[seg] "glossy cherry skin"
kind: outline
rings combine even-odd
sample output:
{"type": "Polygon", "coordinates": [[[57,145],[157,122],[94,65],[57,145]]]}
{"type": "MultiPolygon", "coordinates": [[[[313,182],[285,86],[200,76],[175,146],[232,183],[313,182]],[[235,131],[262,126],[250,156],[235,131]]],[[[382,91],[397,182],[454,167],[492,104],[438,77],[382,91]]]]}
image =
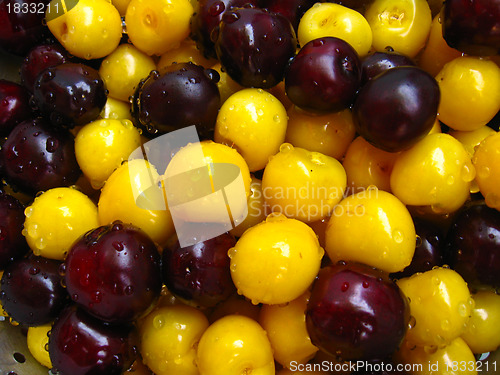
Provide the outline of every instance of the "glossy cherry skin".
{"type": "Polygon", "coordinates": [[[22,234],[23,226],[25,218],[24,213],[24,206],[14,197],[5,193],[0,193],[0,270],[2,270],[8,266],[12,261],[21,257],[28,252],[29,248],[24,236],[22,234]]]}
{"type": "Polygon", "coordinates": [[[196,41],[197,46],[203,53],[207,57],[211,57],[216,58],[215,45],[214,41],[211,39],[212,33],[219,25],[225,12],[235,7],[241,7],[246,4],[250,4],[256,6],[258,5],[258,0],[199,0],[191,20],[191,38],[196,41]]]}
{"type": "Polygon", "coordinates": [[[413,219],[417,236],[415,252],[410,265],[406,267],[403,271],[397,273],[391,274],[391,278],[397,278],[408,277],[418,272],[424,272],[430,270],[436,266],[442,266],[444,263],[444,248],[445,240],[444,235],[440,229],[433,223],[416,218],[413,219]]]}
{"type": "Polygon", "coordinates": [[[90,374],[101,375],[120,375],[130,366],[137,356],[133,327],[126,325],[108,325],[73,305],[63,310],[51,329],[49,338],[48,349],[53,367],[58,370],[60,374],[85,375],[90,374]]]}
{"type": "Polygon", "coordinates": [[[312,289],[310,298],[306,311],[306,324],[312,343],[328,354],[340,357],[345,360],[366,360],[383,359],[392,354],[399,346],[405,334],[409,320],[409,309],[406,298],[399,289],[396,284],[389,279],[386,273],[361,264],[338,262],[340,263],[321,269],[312,289]]]}
{"type": "Polygon", "coordinates": [[[50,33],[47,27],[43,25],[43,20],[45,16],[46,6],[51,0],[5,0],[0,3],[0,47],[14,54],[23,56],[33,47],[44,40],[50,33]],[[14,5],[18,3],[19,9],[14,5]],[[26,11],[23,12],[23,6],[26,11]]]}
{"type": "Polygon", "coordinates": [[[317,2],[314,0],[269,0],[264,2],[263,6],[267,9],[272,12],[280,14],[286,17],[290,22],[294,28],[296,32],[301,18],[306,11],[313,6],[317,2]]]}
{"type": "Polygon", "coordinates": [[[353,102],[361,81],[361,63],[358,55],[351,45],[341,39],[332,37],[326,37],[313,40],[304,45],[287,68],[285,75],[285,89],[289,99],[297,106],[306,110],[319,111],[338,111],[348,108],[353,102]]]}
{"type": "Polygon", "coordinates": [[[234,8],[224,14],[221,21],[216,41],[216,52],[222,66],[233,80],[245,87],[271,88],[283,80],[285,67],[289,60],[294,56],[297,45],[296,33],[288,19],[279,14],[256,8],[234,8]]]}
{"type": "Polygon", "coordinates": [[[36,46],[30,50],[21,65],[20,69],[21,81],[24,87],[31,92],[33,92],[36,79],[41,72],[50,67],[58,65],[68,61],[67,51],[61,46],[57,44],[43,44],[36,46]]]}
{"type": "Polygon", "coordinates": [[[98,117],[106,102],[107,96],[104,82],[99,75],[98,71],[83,64],[69,63],[59,64],[46,69],[40,74],[35,82],[33,94],[34,103],[47,118],[55,125],[71,128],[76,125],[84,125],[94,120],[98,117]]]}
{"type": "Polygon", "coordinates": [[[220,78],[219,74],[213,69],[206,69],[201,66],[191,63],[180,63],[169,66],[162,75],[155,71],[150,74],[148,78],[140,83],[134,95],[132,113],[137,123],[148,131],[145,135],[155,136],[192,125],[196,126],[199,133],[202,137],[210,136],[213,132],[220,103],[220,96],[217,84],[220,78]]]}
{"type": "Polygon", "coordinates": [[[0,136],[7,136],[14,127],[17,124],[32,117],[31,109],[29,105],[29,93],[25,88],[16,83],[1,79],[0,82],[0,136]]]}
{"type": "Polygon", "coordinates": [[[41,118],[38,118],[20,123],[12,130],[0,151],[4,171],[7,181],[22,190],[31,193],[35,193],[56,187],[73,185],[81,174],[74,152],[74,138],[68,130],[54,127],[41,118]]]}
{"type": "Polygon", "coordinates": [[[495,55],[500,53],[500,2],[497,0],[446,0],[442,9],[441,18],[442,18],[443,36],[448,45],[461,51],[468,54],[481,56],[490,55],[495,55]]]}
{"type": "Polygon", "coordinates": [[[495,287],[500,287],[500,212],[487,206],[481,201],[476,201],[471,204],[463,208],[456,216],[448,232],[446,243],[446,262],[454,269],[469,283],[473,285],[479,284],[483,284],[495,287]]]}
{"type": "Polygon", "coordinates": [[[162,285],[160,263],[160,257],[157,246],[143,231],[136,227],[116,221],[112,224],[100,227],[88,232],[73,244],[65,260],[65,282],[67,290],[72,300],[91,314],[107,322],[118,323],[130,322],[138,318],[147,312],[160,295],[162,285]]]}
{"type": "Polygon", "coordinates": [[[369,55],[362,59],[362,83],[372,79],[389,69],[400,66],[416,66],[415,62],[409,57],[405,55],[399,53],[393,52],[376,52],[370,55],[369,55]]]}
{"type": "Polygon", "coordinates": [[[236,241],[232,235],[226,233],[188,247],[181,248],[178,240],[171,248],[165,248],[162,254],[162,261],[163,279],[170,292],[186,300],[192,301],[197,305],[205,307],[211,307],[226,299],[236,291],[230,272],[230,260],[227,254],[229,249],[235,245],[236,241]]]}
{"type": "Polygon", "coordinates": [[[62,278],[59,273],[59,269],[61,262],[54,260],[38,256],[31,255],[26,258],[17,260],[9,264],[5,269],[1,281],[1,286],[0,299],[4,309],[14,321],[27,326],[34,326],[46,324],[53,321],[67,304],[69,300],[66,291],[61,282],[62,278]]]}
{"type": "Polygon", "coordinates": [[[358,133],[374,146],[389,152],[395,152],[408,149],[428,134],[435,121],[440,98],[440,91],[437,82],[430,74],[419,68],[411,66],[403,66],[390,69],[369,81],[360,89],[352,110],[354,123],[358,133]]]}

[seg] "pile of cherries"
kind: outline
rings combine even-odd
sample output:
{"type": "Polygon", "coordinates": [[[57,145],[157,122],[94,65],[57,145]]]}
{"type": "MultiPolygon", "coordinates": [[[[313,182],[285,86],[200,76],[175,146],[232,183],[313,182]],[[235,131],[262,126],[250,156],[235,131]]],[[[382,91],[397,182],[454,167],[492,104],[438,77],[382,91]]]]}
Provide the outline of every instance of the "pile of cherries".
{"type": "MultiPolygon", "coordinates": [[[[10,54],[23,56],[18,83],[0,79],[0,174],[2,181],[0,196],[0,303],[10,319],[27,328],[53,323],[47,348],[53,365],[62,374],[120,374],[141,358],[141,340],[137,332],[141,320],[170,296],[204,312],[208,317],[221,314],[218,308],[231,298],[249,304],[243,297],[236,297],[228,253],[240,237],[227,233],[189,247],[181,247],[175,236],[166,244],[157,244],[142,228],[116,220],[91,229],[74,242],[64,259],[49,259],[32,250],[26,240],[26,209],[40,192],[60,187],[76,186],[97,201],[99,192],[92,190],[75,157],[75,136],[81,127],[98,119],[107,104],[108,90],[99,70],[102,59],[86,60],[69,54],[44,24],[44,13],[14,12],[14,4],[37,4],[31,0],[4,0],[0,5],[0,47],[10,54]]],[[[149,139],[195,124],[202,139],[213,139],[218,113],[222,103],[218,85],[224,74],[241,86],[282,91],[282,97],[301,109],[320,114],[350,110],[357,133],[376,148],[392,153],[408,150],[428,135],[435,123],[441,91],[434,76],[418,67],[414,59],[390,49],[362,56],[347,42],[337,37],[321,37],[304,44],[298,51],[297,29],[302,15],[314,6],[315,0],[198,0],[191,21],[190,36],[206,59],[218,59],[223,71],[183,61],[143,77],[130,99],[132,123],[149,139]]],[[[460,274],[470,286],[500,288],[500,212],[486,205],[480,193],[475,193],[467,204],[438,224],[439,215],[428,215],[435,221],[413,217],[418,240],[413,260],[407,268],[391,274],[360,263],[343,261],[333,264],[325,254],[323,266],[311,288],[311,295],[302,317],[311,341],[321,352],[311,361],[334,360],[391,361],[412,322],[409,302],[395,280],[447,265],[460,274]]],[[[442,13],[445,39],[450,46],[470,55],[499,55],[500,4],[498,0],[446,0],[442,13]]],[[[488,125],[498,131],[498,114],[488,125]]],[[[369,4],[352,4],[358,11],[369,4]]],[[[263,171],[253,171],[255,176],[261,176],[263,171]]],[[[130,43],[125,36],[120,43],[130,43]]]]}

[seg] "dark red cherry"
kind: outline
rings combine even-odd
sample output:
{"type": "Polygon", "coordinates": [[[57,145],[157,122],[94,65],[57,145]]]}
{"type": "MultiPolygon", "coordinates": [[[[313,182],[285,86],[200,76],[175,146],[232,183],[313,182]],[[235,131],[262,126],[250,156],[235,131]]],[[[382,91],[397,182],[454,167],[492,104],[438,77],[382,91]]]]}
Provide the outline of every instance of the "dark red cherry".
{"type": "Polygon", "coordinates": [[[330,37],[324,37],[309,42],[301,48],[299,52],[291,62],[285,73],[285,89],[288,97],[295,105],[304,109],[315,111],[338,111],[350,107],[361,82],[361,63],[357,53],[350,44],[338,38],[330,37]]]}
{"type": "Polygon", "coordinates": [[[358,133],[374,146],[389,152],[394,152],[408,149],[428,134],[435,121],[440,98],[440,91],[437,82],[430,74],[419,68],[412,66],[403,66],[390,69],[369,81],[360,89],[352,110],[354,123],[358,133]]]}
{"type": "Polygon", "coordinates": [[[257,6],[258,0],[198,0],[195,11],[191,19],[191,38],[196,41],[197,47],[202,51],[205,56],[216,58],[215,45],[214,41],[211,39],[213,31],[217,28],[222,19],[222,15],[227,11],[235,7],[241,7],[246,4],[257,6]]]}
{"type": "Polygon", "coordinates": [[[8,266],[12,261],[21,257],[28,252],[29,248],[22,233],[25,218],[24,211],[24,206],[14,197],[5,193],[0,193],[0,270],[2,270],[8,266]]]}
{"type": "Polygon", "coordinates": [[[410,265],[408,266],[402,271],[391,275],[391,277],[396,278],[408,277],[418,272],[424,272],[430,270],[436,266],[442,266],[444,262],[443,254],[444,250],[444,236],[442,232],[434,223],[420,219],[414,217],[414,222],[417,238],[415,252],[410,265]]]}
{"type": "Polygon", "coordinates": [[[0,47],[14,54],[23,56],[33,47],[44,40],[50,33],[47,27],[43,25],[43,20],[45,16],[46,6],[51,0],[5,0],[0,2],[0,47]]]}
{"type": "Polygon", "coordinates": [[[14,126],[20,122],[33,117],[29,103],[29,93],[25,88],[16,83],[2,79],[0,82],[0,136],[7,136],[14,127],[14,126]]]}
{"type": "Polygon", "coordinates": [[[162,285],[160,263],[160,257],[157,246],[143,231],[136,227],[116,221],[114,223],[91,230],[74,243],[65,260],[65,281],[67,290],[72,300],[91,314],[107,322],[120,323],[133,321],[146,313],[160,295],[162,285]]]}
{"type": "Polygon", "coordinates": [[[287,18],[279,14],[256,8],[235,8],[224,13],[218,32],[216,43],[216,52],[222,66],[231,78],[243,86],[250,87],[270,88],[282,81],[286,64],[294,56],[297,45],[296,35],[290,22],[287,18]]]}
{"type": "Polygon", "coordinates": [[[446,260],[451,267],[461,274],[465,281],[471,284],[483,284],[495,287],[500,287],[500,212],[487,206],[481,201],[476,201],[460,211],[455,218],[449,230],[446,241],[446,260]]]}
{"type": "Polygon", "coordinates": [[[195,125],[201,136],[205,138],[211,135],[215,126],[218,110],[220,106],[220,96],[217,84],[220,78],[219,74],[213,69],[206,69],[201,66],[190,63],[180,63],[169,66],[161,76],[156,70],[150,74],[148,78],[140,83],[134,95],[132,112],[136,122],[147,130],[150,135],[158,135],[189,126],[195,125]]]}
{"type": "Polygon", "coordinates": [[[35,326],[45,324],[52,322],[66,305],[68,301],[68,297],[66,291],[61,282],[62,278],[59,273],[59,268],[62,262],[38,256],[30,255],[29,257],[17,260],[9,264],[5,269],[1,281],[1,286],[0,299],[4,309],[14,321],[27,326],[35,326]]]}
{"type": "Polygon", "coordinates": [[[264,2],[263,6],[270,11],[276,13],[280,14],[286,17],[290,22],[294,28],[295,31],[297,31],[300,20],[304,13],[316,3],[316,0],[269,0],[264,2]]]}
{"type": "Polygon", "coordinates": [[[387,51],[388,52],[376,52],[363,58],[361,68],[362,66],[362,83],[372,79],[389,69],[400,66],[416,66],[415,62],[409,57],[400,53],[387,51]]]}
{"type": "Polygon", "coordinates": [[[306,311],[306,325],[313,344],[329,354],[347,360],[364,360],[383,359],[392,354],[399,346],[405,334],[409,320],[409,308],[405,297],[394,282],[389,279],[387,273],[359,264],[339,262],[340,263],[321,269],[312,289],[310,298],[306,311]]]}
{"type": "Polygon", "coordinates": [[[234,237],[227,232],[214,238],[189,246],[181,248],[178,241],[171,247],[163,249],[162,260],[163,279],[170,292],[186,300],[191,301],[200,306],[211,307],[226,299],[236,291],[230,275],[230,261],[227,255],[228,250],[234,246],[236,242],[234,237]]]}
{"type": "Polygon", "coordinates": [[[84,375],[120,375],[131,365],[137,355],[135,334],[132,327],[127,325],[109,325],[91,316],[81,309],[74,306],[65,309],[56,320],[50,332],[48,350],[52,364],[59,374],[84,375]]]}
{"type": "Polygon", "coordinates": [[[33,92],[36,79],[41,72],[50,67],[65,63],[68,59],[67,52],[63,47],[57,44],[42,44],[35,47],[29,51],[20,68],[21,81],[25,88],[31,92],[33,92]]]}
{"type": "Polygon", "coordinates": [[[81,173],[74,153],[74,138],[68,130],[54,127],[41,118],[38,118],[20,123],[12,130],[0,151],[0,157],[5,175],[7,180],[21,190],[32,193],[62,186],[70,186],[76,182],[81,173]]]}
{"type": "Polygon", "coordinates": [[[480,56],[500,54],[500,0],[445,0],[441,14],[443,32],[443,36],[448,45],[470,55],[476,55],[480,56]]]}
{"type": "Polygon", "coordinates": [[[69,63],[66,63],[50,67],[44,70],[38,77],[35,83],[33,95],[34,103],[40,110],[53,124],[65,127],[72,127],[76,125],[84,125],[94,120],[98,117],[106,102],[107,96],[104,82],[99,75],[98,71],[83,64],[69,63]]]}

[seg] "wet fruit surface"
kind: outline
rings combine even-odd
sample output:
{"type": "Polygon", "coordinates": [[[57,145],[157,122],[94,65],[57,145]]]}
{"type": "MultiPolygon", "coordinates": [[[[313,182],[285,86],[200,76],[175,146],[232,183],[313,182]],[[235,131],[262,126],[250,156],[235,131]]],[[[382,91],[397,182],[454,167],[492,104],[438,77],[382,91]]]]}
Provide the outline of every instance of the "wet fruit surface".
{"type": "Polygon", "coordinates": [[[23,62],[20,69],[21,81],[24,86],[31,92],[33,92],[36,79],[46,68],[64,63],[68,60],[68,56],[66,50],[58,44],[43,44],[36,46],[30,50],[23,62]]]}
{"type": "Polygon", "coordinates": [[[496,287],[500,286],[500,214],[496,209],[490,208],[483,203],[476,203],[464,208],[457,216],[454,220],[447,237],[446,244],[447,262],[451,266],[464,277],[466,281],[473,284],[478,283],[489,285],[496,287]]]}
{"type": "Polygon", "coordinates": [[[232,8],[241,7],[246,4],[252,4],[257,6],[258,0],[200,0],[196,2],[197,6],[194,14],[191,20],[191,38],[196,41],[197,46],[203,53],[206,57],[216,57],[215,46],[215,41],[211,38],[216,36],[217,29],[224,13],[232,8]]]}
{"type": "Polygon", "coordinates": [[[0,136],[7,136],[14,127],[18,123],[28,119],[32,116],[30,107],[29,106],[29,93],[21,86],[13,82],[1,79],[0,82],[0,136]]]}
{"type": "Polygon", "coordinates": [[[212,307],[229,297],[235,290],[229,270],[229,259],[227,255],[228,250],[235,245],[236,241],[232,235],[227,233],[217,237],[186,247],[180,247],[178,241],[173,247],[164,249],[162,255],[162,265],[163,279],[167,287],[174,294],[182,298],[204,307],[212,307]]]}
{"type": "Polygon", "coordinates": [[[305,45],[294,58],[287,69],[285,75],[285,82],[286,92],[291,101],[298,107],[315,111],[335,111],[345,109],[351,105],[361,82],[361,64],[357,53],[348,43],[338,38],[326,37],[313,40],[305,45]]]}
{"type": "Polygon", "coordinates": [[[40,118],[19,123],[12,131],[0,150],[0,155],[7,180],[20,189],[34,194],[41,191],[60,186],[68,186],[75,183],[81,173],[76,160],[74,148],[74,138],[66,129],[59,129],[55,128],[45,120],[40,118]]]}
{"type": "Polygon", "coordinates": [[[390,152],[400,151],[409,148],[429,133],[435,120],[440,98],[439,88],[434,78],[423,70],[415,67],[401,67],[388,70],[365,84],[360,91],[353,106],[353,118],[358,132],[368,141],[377,147],[390,152]]]}
{"type": "Polygon", "coordinates": [[[91,314],[105,321],[115,323],[130,322],[136,319],[146,312],[159,296],[161,288],[160,258],[156,245],[144,232],[131,225],[127,225],[117,221],[110,225],[100,227],[87,233],[72,246],[65,261],[65,281],[68,293],[75,302],[91,314]]]}
{"type": "Polygon", "coordinates": [[[25,239],[21,232],[24,224],[24,206],[14,197],[4,193],[0,193],[0,269],[4,269],[7,265],[15,259],[22,257],[27,252],[28,247],[25,239]]]}
{"type": "Polygon", "coordinates": [[[251,87],[270,88],[280,82],[283,78],[285,66],[288,61],[295,53],[297,43],[295,33],[291,24],[285,17],[278,14],[248,7],[249,8],[236,8],[224,13],[217,36],[216,45],[216,51],[222,65],[232,79],[245,87],[251,87]]]}
{"type": "Polygon", "coordinates": [[[34,103],[40,110],[54,125],[66,127],[70,128],[76,125],[83,125],[96,119],[106,103],[106,93],[104,83],[96,70],[82,64],[66,63],[57,66],[51,67],[43,71],[36,80],[33,93],[34,103]]]}
{"type": "Polygon", "coordinates": [[[131,326],[115,326],[107,325],[74,306],[64,310],[55,322],[50,334],[48,348],[53,366],[62,373],[81,375],[92,373],[98,375],[119,375],[131,365],[136,356],[136,351],[131,339],[132,331],[131,326]]]}
{"type": "Polygon", "coordinates": [[[398,348],[405,334],[409,318],[409,310],[404,296],[396,285],[389,279],[385,273],[363,265],[342,262],[322,269],[312,289],[306,312],[307,329],[311,337],[312,343],[333,356],[338,356],[345,360],[358,360],[383,359],[398,348]]]}
{"type": "Polygon", "coordinates": [[[216,83],[219,79],[219,75],[215,70],[209,69],[190,63],[178,63],[166,68],[161,75],[156,71],[152,72],[147,79],[140,84],[134,95],[132,112],[138,124],[145,128],[150,135],[161,134],[192,125],[196,125],[201,134],[206,137],[212,134],[214,128],[220,101],[220,97],[216,83]]]}
{"type": "Polygon", "coordinates": [[[1,281],[1,286],[0,299],[4,308],[16,322],[29,326],[35,326],[48,323],[54,320],[68,302],[68,296],[66,291],[61,284],[62,277],[59,273],[60,262],[32,255],[27,258],[15,261],[8,265],[5,269],[1,281]]]}

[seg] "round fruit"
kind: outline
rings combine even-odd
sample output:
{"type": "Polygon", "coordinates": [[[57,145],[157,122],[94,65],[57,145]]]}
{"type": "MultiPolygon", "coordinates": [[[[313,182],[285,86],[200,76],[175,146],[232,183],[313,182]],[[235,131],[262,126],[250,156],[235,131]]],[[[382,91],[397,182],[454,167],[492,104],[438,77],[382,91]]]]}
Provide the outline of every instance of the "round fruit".
{"type": "Polygon", "coordinates": [[[35,104],[45,116],[55,125],[67,127],[72,127],[76,125],[83,125],[92,121],[98,117],[106,102],[106,93],[104,83],[96,70],[85,65],[72,63],[65,63],[59,65],[47,68],[39,75],[35,83],[33,95],[33,100],[35,104]]]}
{"type": "Polygon", "coordinates": [[[174,232],[173,224],[170,212],[167,208],[162,190],[153,188],[159,180],[158,172],[149,162],[139,159],[121,164],[108,178],[101,192],[98,203],[98,209],[99,225],[111,224],[116,220],[120,220],[125,223],[130,223],[140,228],[149,235],[150,238],[161,246],[165,245],[166,241],[174,232]]]}
{"type": "Polygon", "coordinates": [[[384,359],[395,351],[399,346],[405,335],[409,319],[409,310],[406,299],[400,290],[388,277],[386,273],[360,264],[339,262],[338,264],[326,267],[321,270],[316,281],[313,286],[310,299],[306,311],[306,318],[307,328],[313,344],[329,354],[347,360],[363,360],[384,359]]]}
{"type": "Polygon", "coordinates": [[[463,333],[474,303],[471,297],[467,284],[458,273],[448,268],[435,268],[429,271],[398,280],[397,284],[408,299],[412,318],[406,338],[411,344],[422,346],[446,345],[463,333]]]}
{"type": "Polygon", "coordinates": [[[269,157],[277,153],[280,145],[284,142],[287,125],[287,113],[281,102],[271,94],[261,89],[250,88],[239,91],[228,98],[219,110],[216,123],[214,141],[225,144],[238,150],[247,163],[251,172],[263,169],[267,164],[269,157]]]}
{"type": "Polygon", "coordinates": [[[52,327],[52,323],[48,323],[43,325],[28,328],[27,337],[27,342],[28,348],[30,352],[37,361],[44,366],[50,369],[52,368],[52,364],[50,358],[48,350],[48,343],[49,333],[52,327]]]}
{"type": "Polygon", "coordinates": [[[335,208],[329,221],[326,231],[326,244],[325,248],[332,262],[341,261],[353,261],[360,262],[387,272],[397,272],[402,270],[410,264],[415,251],[416,237],[413,221],[405,205],[393,195],[384,191],[373,188],[369,188],[356,194],[349,196],[341,201],[335,208]]]}
{"type": "Polygon", "coordinates": [[[483,284],[495,287],[500,287],[500,212],[485,205],[484,202],[477,202],[466,207],[460,211],[454,219],[448,233],[446,241],[447,263],[456,271],[469,283],[474,284],[483,284]]]}
{"type": "Polygon", "coordinates": [[[304,45],[288,66],[285,75],[285,89],[290,100],[298,107],[315,111],[337,111],[345,109],[351,105],[361,82],[361,63],[355,50],[346,42],[338,38],[330,37],[325,37],[313,40],[304,45]]]}
{"type": "Polygon", "coordinates": [[[396,67],[403,66],[415,66],[415,62],[407,56],[393,51],[385,51],[383,52],[376,52],[362,59],[362,81],[363,83],[374,78],[385,71],[396,67]]]}
{"type": "Polygon", "coordinates": [[[265,221],[247,230],[236,243],[235,247],[229,250],[228,254],[231,259],[231,274],[235,285],[239,293],[250,299],[254,303],[279,304],[289,302],[303,294],[311,284],[316,276],[320,266],[321,259],[324,253],[313,230],[305,224],[295,219],[289,219],[280,214],[270,214],[265,221]]]}
{"type": "Polygon", "coordinates": [[[3,166],[6,179],[20,189],[33,194],[53,188],[73,185],[81,174],[75,156],[74,139],[68,130],[55,128],[40,117],[17,124],[7,138],[0,151],[0,156],[3,160],[3,166]]]}
{"type": "Polygon", "coordinates": [[[445,65],[436,77],[441,93],[441,100],[438,111],[438,119],[454,130],[472,131],[487,124],[497,113],[500,109],[500,67],[492,61],[470,56],[457,57],[445,65]]]}
{"type": "Polygon", "coordinates": [[[435,121],[440,100],[440,94],[439,87],[436,81],[431,75],[419,68],[409,66],[389,69],[366,83],[361,89],[357,97],[352,110],[354,123],[359,134],[375,146],[389,152],[395,152],[410,148],[429,133],[435,121]]]}
{"type": "Polygon", "coordinates": [[[79,165],[85,175],[90,181],[91,185],[96,189],[100,189],[115,169],[119,167],[124,160],[127,160],[131,153],[142,145],[139,131],[129,120],[103,119],[91,122],[80,129],[75,140],[75,154],[79,165]]]}
{"type": "Polygon", "coordinates": [[[125,16],[125,22],[127,26],[128,37],[134,46],[148,55],[161,55],[169,50],[174,48],[189,35],[189,29],[190,19],[193,12],[193,8],[189,0],[131,0],[127,8],[125,16]]]}
{"type": "Polygon", "coordinates": [[[0,82],[0,136],[7,136],[16,125],[21,122],[27,120],[32,117],[31,110],[29,106],[29,94],[26,89],[16,83],[1,79],[0,82]]]}
{"type": "Polygon", "coordinates": [[[27,326],[36,326],[49,323],[55,319],[68,302],[68,296],[66,291],[61,282],[62,278],[59,272],[60,262],[58,261],[31,255],[32,256],[12,262],[5,269],[1,281],[1,287],[0,298],[2,305],[5,310],[14,321],[27,326]]]}
{"type": "Polygon", "coordinates": [[[346,175],[344,169],[338,160],[317,152],[313,152],[284,143],[280,147],[280,152],[271,157],[264,171],[262,182],[262,188],[267,208],[269,212],[281,213],[287,216],[307,222],[311,222],[325,218],[333,212],[334,208],[343,198],[346,187],[346,175]]]}
{"type": "Polygon", "coordinates": [[[53,325],[49,339],[48,348],[54,369],[63,374],[85,375],[91,373],[97,375],[118,375],[130,367],[137,354],[132,337],[133,333],[131,326],[109,325],[89,315],[84,311],[72,305],[63,311],[53,325]]]}
{"type": "Polygon", "coordinates": [[[63,260],[74,241],[88,231],[98,226],[97,207],[86,195],[75,189],[62,187],[48,190],[37,196],[34,201],[25,211],[26,218],[23,231],[27,241],[34,254],[52,259],[63,260]]]}
{"type": "Polygon", "coordinates": [[[283,79],[285,66],[290,58],[294,56],[297,43],[295,33],[291,24],[283,15],[256,8],[247,7],[245,8],[234,8],[224,13],[217,33],[216,46],[217,55],[223,67],[232,79],[245,87],[252,87],[269,88],[274,86],[283,79]]]}
{"type": "Polygon", "coordinates": [[[218,110],[220,105],[220,97],[217,85],[219,78],[218,72],[192,63],[178,63],[165,69],[163,75],[154,70],[146,79],[141,82],[135,92],[133,99],[132,113],[138,124],[142,125],[152,135],[165,133],[193,125],[197,126],[198,131],[202,137],[209,137],[213,134],[218,110]]]}
{"type": "Polygon", "coordinates": [[[123,44],[118,47],[104,59],[100,66],[99,73],[103,80],[109,92],[109,96],[124,101],[128,101],[133,94],[139,83],[143,79],[147,78],[150,72],[156,68],[156,66],[152,58],[146,55],[130,44],[123,44]]]}
{"type": "Polygon", "coordinates": [[[372,31],[367,21],[363,15],[355,10],[337,3],[317,3],[308,10],[301,19],[298,28],[298,37],[301,47],[312,40],[325,37],[334,37],[339,38],[347,42],[355,49],[359,56],[365,56],[369,51],[372,45],[372,31]]]}
{"type": "Polygon", "coordinates": [[[406,55],[411,58],[415,57],[425,44],[431,27],[432,17],[428,2],[425,0],[375,0],[369,6],[364,14],[371,28],[373,35],[373,47],[377,52],[385,51],[388,46],[395,51],[406,55]]]}
{"type": "Polygon", "coordinates": [[[69,53],[73,55],[87,60],[105,57],[113,51],[118,45],[122,36],[122,25],[120,15],[118,11],[109,1],[103,0],[80,0],[73,2],[74,6],[69,9],[59,0],[52,0],[46,14],[47,25],[52,33],[69,53]]]}
{"type": "Polygon", "coordinates": [[[198,306],[211,307],[228,298],[235,290],[229,268],[230,261],[227,255],[228,250],[235,245],[236,241],[232,235],[226,233],[190,246],[181,247],[178,241],[172,246],[167,246],[162,253],[162,265],[163,281],[171,293],[198,306]]]}
{"type": "Polygon", "coordinates": [[[100,227],[88,232],[73,244],[65,260],[65,283],[71,299],[92,315],[106,322],[119,323],[131,322],[144,314],[159,297],[162,287],[159,252],[156,244],[139,228],[116,221],[112,224],[100,227]]]}
{"type": "Polygon", "coordinates": [[[192,18],[191,19],[191,38],[196,41],[197,46],[203,53],[207,57],[216,58],[215,45],[214,40],[212,40],[213,33],[218,27],[224,13],[232,8],[241,7],[246,4],[251,4],[257,6],[258,0],[198,0],[196,3],[196,8],[192,18]]]}
{"type": "Polygon", "coordinates": [[[3,270],[8,264],[24,255],[29,249],[22,233],[23,226],[25,218],[24,213],[24,206],[14,197],[5,193],[0,193],[0,270],[3,270]]]}
{"type": "Polygon", "coordinates": [[[140,322],[139,329],[141,340],[140,352],[146,365],[158,375],[180,374],[187,375],[195,375],[200,374],[196,365],[196,356],[198,341],[209,325],[207,318],[201,311],[189,306],[179,304],[170,306],[162,306],[155,309],[140,322]]]}
{"type": "Polygon", "coordinates": [[[484,196],[486,204],[490,207],[500,210],[500,174],[498,171],[500,157],[500,153],[497,152],[500,146],[500,133],[496,133],[484,139],[475,150],[473,158],[473,162],[477,172],[476,179],[480,192],[484,196]]]}
{"type": "Polygon", "coordinates": [[[456,211],[468,199],[471,182],[476,177],[476,171],[467,152],[459,141],[447,134],[435,133],[428,135],[411,148],[401,153],[396,159],[390,178],[390,183],[393,194],[399,198],[404,204],[416,206],[428,206],[434,213],[450,213],[456,211]],[[413,183],[418,180],[419,184],[413,183]]]}
{"type": "Polygon", "coordinates": [[[261,375],[275,375],[275,369],[274,360],[271,346],[264,330],[257,322],[245,316],[237,315],[228,315],[210,325],[201,338],[198,346],[197,357],[197,362],[200,373],[206,375],[219,375],[246,374],[255,373],[261,375]]]}

